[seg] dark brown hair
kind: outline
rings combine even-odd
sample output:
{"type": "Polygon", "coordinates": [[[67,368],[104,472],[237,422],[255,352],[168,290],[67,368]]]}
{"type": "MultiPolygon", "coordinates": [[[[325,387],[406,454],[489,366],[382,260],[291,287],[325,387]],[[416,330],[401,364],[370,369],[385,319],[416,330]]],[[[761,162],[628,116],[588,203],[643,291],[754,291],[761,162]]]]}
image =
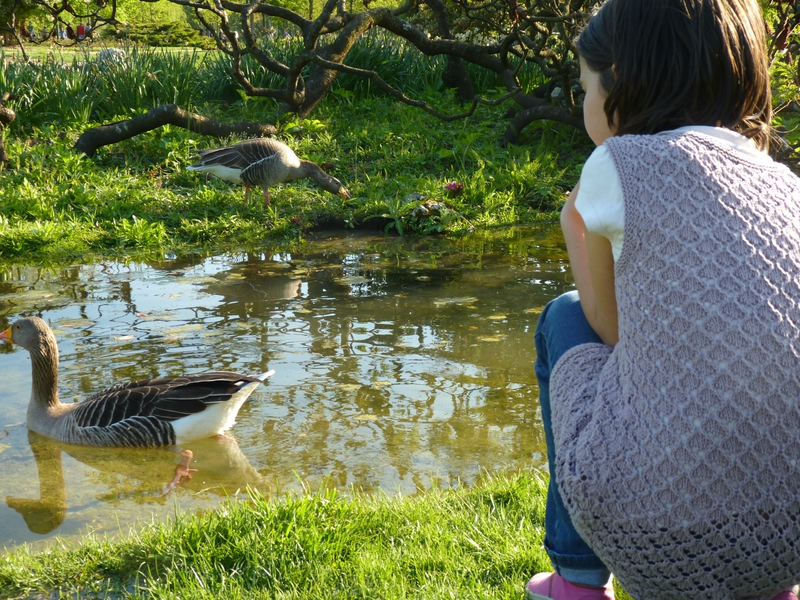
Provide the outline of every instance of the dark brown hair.
{"type": "Polygon", "coordinates": [[[604,107],[610,127],[616,127],[616,134],[651,134],[688,125],[706,125],[727,127],[751,138],[762,150],[768,146],[772,111],[764,22],[757,0],[608,0],[592,18],[577,40],[578,51],[590,69],[600,74],[600,80],[608,94],[604,107]]]}

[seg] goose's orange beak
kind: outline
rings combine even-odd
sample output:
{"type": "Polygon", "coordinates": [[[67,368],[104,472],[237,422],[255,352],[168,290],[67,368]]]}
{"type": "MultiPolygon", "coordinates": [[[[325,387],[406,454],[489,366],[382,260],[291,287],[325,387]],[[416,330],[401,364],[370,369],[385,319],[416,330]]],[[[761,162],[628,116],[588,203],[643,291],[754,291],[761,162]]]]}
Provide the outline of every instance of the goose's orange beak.
{"type": "Polygon", "coordinates": [[[10,326],[8,329],[2,332],[0,332],[0,341],[2,341],[10,344],[13,343],[12,333],[12,329],[10,326]]]}

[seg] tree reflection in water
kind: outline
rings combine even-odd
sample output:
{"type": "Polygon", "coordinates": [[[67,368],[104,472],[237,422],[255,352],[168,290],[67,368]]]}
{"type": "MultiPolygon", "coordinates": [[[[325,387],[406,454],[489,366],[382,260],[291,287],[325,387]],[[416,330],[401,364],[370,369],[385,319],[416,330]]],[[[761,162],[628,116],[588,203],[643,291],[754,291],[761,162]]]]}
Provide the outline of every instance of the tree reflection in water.
{"type": "MultiPolygon", "coordinates": [[[[558,227],[542,227],[449,239],[429,238],[418,240],[362,236],[320,238],[301,245],[217,256],[193,255],[126,264],[115,262],[45,269],[19,268],[0,269],[0,302],[10,305],[0,324],[21,314],[41,314],[55,328],[62,354],[62,400],[79,399],[111,383],[158,375],[209,370],[259,372],[275,368],[276,375],[246,403],[230,433],[238,440],[236,460],[224,457],[224,447],[211,445],[205,456],[192,444],[200,471],[168,501],[157,494],[176,457],[158,451],[91,452],[62,447],[67,510],[57,534],[70,536],[87,526],[99,531],[115,531],[119,526],[173,515],[175,500],[184,511],[211,507],[250,484],[270,494],[328,486],[412,494],[430,487],[473,483],[483,471],[537,467],[545,463],[533,363],[533,332],[543,304],[572,285],[558,227]],[[201,464],[213,456],[221,461],[217,466],[201,464]]],[[[33,498],[34,462],[57,463],[11,428],[0,456],[0,478],[7,496],[33,498]]],[[[0,390],[0,404],[9,409],[4,425],[23,422],[29,391],[29,362],[0,348],[0,377],[16,384],[0,390]]],[[[21,531],[18,502],[15,510],[0,506],[0,544],[44,539],[44,524],[39,537],[21,531]]],[[[64,490],[41,477],[40,506],[61,505],[64,490]]]]}

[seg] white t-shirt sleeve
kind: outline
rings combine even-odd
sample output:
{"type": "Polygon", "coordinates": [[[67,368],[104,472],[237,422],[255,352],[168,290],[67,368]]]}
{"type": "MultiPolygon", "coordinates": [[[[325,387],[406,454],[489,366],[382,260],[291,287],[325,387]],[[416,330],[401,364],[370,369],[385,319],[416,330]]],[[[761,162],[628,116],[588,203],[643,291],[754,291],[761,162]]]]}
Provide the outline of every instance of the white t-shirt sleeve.
{"type": "Polygon", "coordinates": [[[575,208],[581,216],[588,231],[606,238],[611,242],[613,256],[615,261],[619,259],[622,248],[624,233],[624,200],[619,176],[612,158],[607,149],[601,144],[590,156],[584,165],[581,176],[580,187],[575,203],[575,208]]]}

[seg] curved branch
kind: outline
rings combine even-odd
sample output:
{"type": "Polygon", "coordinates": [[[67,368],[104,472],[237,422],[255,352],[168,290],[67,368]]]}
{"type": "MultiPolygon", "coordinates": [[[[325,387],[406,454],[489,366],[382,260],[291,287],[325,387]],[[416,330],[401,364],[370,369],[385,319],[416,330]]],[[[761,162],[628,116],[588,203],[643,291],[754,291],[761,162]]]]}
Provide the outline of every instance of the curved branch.
{"type": "Polygon", "coordinates": [[[550,120],[564,123],[575,127],[579,129],[584,129],[583,117],[573,115],[564,107],[547,104],[526,109],[517,114],[512,120],[503,136],[502,143],[504,147],[517,142],[519,133],[522,129],[534,121],[539,120],[550,120]]]}
{"type": "Polygon", "coordinates": [[[321,48],[315,52],[313,46],[305,51],[301,56],[308,62],[316,62],[315,67],[307,79],[307,91],[302,103],[297,106],[296,111],[299,117],[304,118],[318,104],[329,90],[341,70],[337,68],[328,68],[325,64],[341,65],[352,47],[361,37],[365,33],[375,26],[376,17],[386,13],[388,9],[375,9],[353,15],[347,24],[339,33],[333,42],[321,48]]]}
{"type": "Polygon", "coordinates": [[[340,0],[327,0],[326,4],[324,5],[320,15],[316,19],[303,29],[303,36],[306,50],[313,50],[320,35],[321,35],[323,28],[330,20],[332,14],[340,0]]]}
{"type": "Polygon", "coordinates": [[[248,50],[258,62],[268,70],[286,78],[290,77],[290,68],[286,65],[275,59],[259,48],[249,22],[252,15],[259,5],[254,2],[242,13],[242,31],[243,29],[246,45],[248,50]]]}
{"type": "Polygon", "coordinates": [[[326,68],[368,78],[393,97],[408,105],[419,108],[445,122],[453,121],[469,117],[473,114],[478,105],[495,106],[514,96],[519,90],[513,90],[494,100],[488,100],[479,96],[475,96],[469,109],[464,112],[452,115],[445,114],[431,107],[424,100],[415,100],[409,97],[389,84],[375,71],[358,68],[326,60],[317,55],[312,61],[326,68]]]}
{"type": "Polygon", "coordinates": [[[10,33],[15,38],[16,42],[20,49],[22,56],[24,62],[28,62],[29,58],[26,51],[23,43],[16,31],[15,19],[12,19],[12,23],[10,23],[11,27],[0,27],[0,31],[5,31],[10,33]]]}
{"type": "Polygon", "coordinates": [[[397,17],[388,10],[380,9],[372,9],[381,14],[376,14],[376,24],[390,32],[409,41],[422,53],[429,56],[442,55],[453,55],[495,72],[501,72],[504,68],[501,61],[496,55],[502,51],[502,44],[481,45],[449,39],[431,39],[425,31],[397,17]]]}
{"type": "Polygon", "coordinates": [[[271,124],[244,122],[228,124],[187,111],[173,104],[159,106],[133,119],[91,128],[85,131],[75,143],[74,149],[91,157],[99,147],[119,142],[168,124],[184,128],[197,133],[219,137],[223,137],[238,133],[246,133],[252,135],[273,135],[277,129],[271,124]]]}

